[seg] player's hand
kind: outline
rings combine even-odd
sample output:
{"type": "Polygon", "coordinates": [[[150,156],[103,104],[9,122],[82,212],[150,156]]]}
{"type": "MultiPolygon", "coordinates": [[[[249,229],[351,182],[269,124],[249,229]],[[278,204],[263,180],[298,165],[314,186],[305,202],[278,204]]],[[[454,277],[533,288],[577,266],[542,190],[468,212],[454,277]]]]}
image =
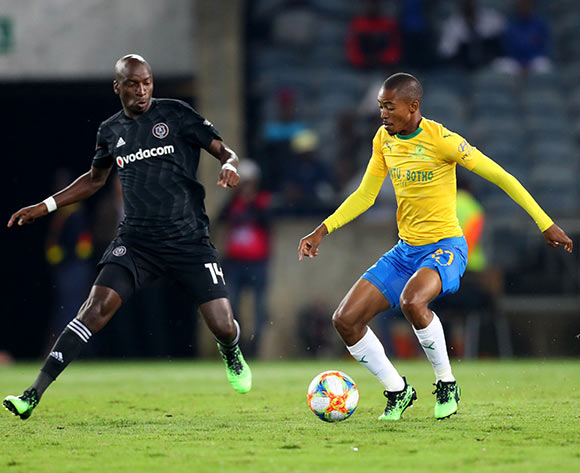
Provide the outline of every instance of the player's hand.
{"type": "Polygon", "coordinates": [[[41,203],[23,208],[18,211],[12,215],[6,227],[12,227],[15,222],[20,226],[31,223],[37,218],[48,214],[48,209],[44,203],[41,203]]]}
{"type": "Polygon", "coordinates": [[[324,224],[322,224],[312,232],[301,239],[299,244],[298,251],[299,261],[302,261],[303,257],[306,256],[313,258],[318,255],[318,248],[323,238],[329,232],[324,224]]]}
{"type": "Polygon", "coordinates": [[[240,177],[236,168],[232,165],[228,163],[222,165],[218,178],[217,185],[225,188],[230,187],[235,187],[239,183],[240,177]]]}
{"type": "Polygon", "coordinates": [[[566,234],[562,229],[555,224],[554,224],[542,233],[548,245],[557,248],[564,245],[564,249],[569,253],[571,253],[573,248],[573,242],[566,234]]]}

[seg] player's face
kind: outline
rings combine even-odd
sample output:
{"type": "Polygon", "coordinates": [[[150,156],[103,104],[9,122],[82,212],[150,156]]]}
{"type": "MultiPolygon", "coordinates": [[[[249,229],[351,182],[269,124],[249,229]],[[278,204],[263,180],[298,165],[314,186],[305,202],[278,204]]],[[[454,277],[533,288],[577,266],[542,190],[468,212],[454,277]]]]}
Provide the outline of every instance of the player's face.
{"type": "Polygon", "coordinates": [[[129,116],[135,118],[146,112],[150,108],[153,90],[153,80],[150,68],[145,64],[127,65],[126,74],[121,79],[115,82],[115,91],[119,96],[123,107],[129,116]]]}
{"type": "Polygon", "coordinates": [[[394,90],[381,88],[378,95],[378,103],[383,124],[385,128],[390,135],[401,134],[408,134],[414,131],[409,129],[412,125],[413,119],[413,113],[416,109],[414,103],[403,97],[394,90]]]}

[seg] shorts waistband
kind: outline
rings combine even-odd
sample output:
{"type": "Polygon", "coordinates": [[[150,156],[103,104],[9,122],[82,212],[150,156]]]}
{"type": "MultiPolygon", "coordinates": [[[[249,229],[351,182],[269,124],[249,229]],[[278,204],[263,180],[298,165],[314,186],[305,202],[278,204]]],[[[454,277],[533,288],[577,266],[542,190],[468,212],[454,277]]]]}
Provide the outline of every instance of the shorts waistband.
{"type": "Polygon", "coordinates": [[[422,245],[412,245],[408,243],[401,239],[399,239],[399,245],[414,249],[419,249],[439,244],[449,244],[451,245],[464,242],[466,241],[464,235],[459,237],[452,237],[444,238],[435,242],[422,245]]]}

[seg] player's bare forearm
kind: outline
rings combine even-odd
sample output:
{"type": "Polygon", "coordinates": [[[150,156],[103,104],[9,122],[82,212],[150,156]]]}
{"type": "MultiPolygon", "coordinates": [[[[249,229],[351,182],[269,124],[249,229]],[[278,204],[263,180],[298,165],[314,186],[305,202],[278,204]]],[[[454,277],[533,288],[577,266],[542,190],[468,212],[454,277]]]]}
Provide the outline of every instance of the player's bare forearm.
{"type": "Polygon", "coordinates": [[[208,149],[211,154],[219,160],[222,165],[229,164],[237,168],[239,160],[235,152],[221,140],[213,139],[208,149]]]}
{"type": "Polygon", "coordinates": [[[322,223],[312,232],[301,239],[299,245],[298,251],[299,261],[302,261],[303,257],[306,256],[310,258],[313,258],[319,254],[318,248],[321,243],[324,236],[328,234],[328,230],[325,224],[322,223]]]}
{"type": "Polygon", "coordinates": [[[571,253],[573,249],[573,242],[560,227],[554,224],[547,229],[542,233],[548,245],[557,248],[563,246],[565,250],[569,253],[571,253]]]}
{"type": "Polygon", "coordinates": [[[61,207],[75,203],[85,199],[91,196],[101,189],[105,183],[110,172],[110,169],[101,169],[93,167],[88,172],[82,175],[67,187],[57,193],[53,196],[58,206],[61,207]]]}
{"type": "MultiPolygon", "coordinates": [[[[100,169],[92,167],[90,171],[82,175],[67,187],[57,193],[52,197],[57,208],[65,206],[85,199],[89,197],[99,190],[104,185],[111,169],[100,169]]],[[[48,214],[49,210],[46,203],[42,202],[21,209],[12,215],[7,225],[8,227],[12,227],[15,222],[20,226],[26,224],[31,223],[38,218],[48,214]]]]}
{"type": "Polygon", "coordinates": [[[209,148],[209,152],[221,162],[222,166],[218,178],[217,185],[225,188],[228,187],[235,187],[239,181],[239,177],[237,170],[239,160],[235,152],[224,143],[222,141],[214,139],[210,144],[209,148]]]}

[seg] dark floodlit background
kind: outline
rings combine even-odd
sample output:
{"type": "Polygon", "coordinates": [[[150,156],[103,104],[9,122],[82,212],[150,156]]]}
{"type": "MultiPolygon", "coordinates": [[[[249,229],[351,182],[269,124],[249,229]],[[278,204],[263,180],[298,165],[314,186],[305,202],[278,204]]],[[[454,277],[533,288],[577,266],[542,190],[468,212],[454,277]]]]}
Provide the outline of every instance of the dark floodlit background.
{"type": "MultiPolygon", "coordinates": [[[[309,232],[357,187],[371,152],[371,141],[380,123],[375,99],[382,80],[395,71],[415,73],[424,86],[423,114],[459,133],[518,178],[550,216],[576,241],[573,255],[548,248],[531,218],[496,187],[459,168],[458,185],[469,192],[462,226],[478,240],[479,251],[458,295],[435,307],[444,322],[452,357],[573,356],[580,354],[580,211],[578,178],[580,169],[580,6],[575,0],[498,1],[427,1],[275,0],[235,1],[71,0],[56,2],[33,1],[0,3],[0,89],[3,178],[0,214],[6,223],[13,211],[43,199],[89,169],[98,125],[121,107],[112,90],[112,68],[118,57],[128,53],[142,54],[153,67],[157,96],[185,99],[211,120],[247,164],[244,168],[244,191],[225,191],[214,186],[219,166],[211,156],[203,152],[199,176],[206,186],[213,238],[224,259],[224,269],[244,332],[244,347],[252,356],[264,358],[344,356],[345,352],[331,325],[331,313],[358,276],[396,242],[395,203],[391,185],[387,180],[372,210],[325,240],[317,260],[297,263],[298,239],[309,232]],[[244,197],[246,191],[256,197],[248,214],[244,197]]],[[[106,188],[77,208],[44,218],[31,226],[1,230],[3,261],[0,360],[40,358],[89,292],[96,262],[113,233],[123,206],[117,200],[114,172],[106,188]]],[[[93,342],[86,357],[172,357],[215,356],[211,336],[179,289],[164,280],[134,297],[93,342]]],[[[397,310],[379,315],[373,324],[392,357],[422,357],[409,327],[397,310]]]]}

